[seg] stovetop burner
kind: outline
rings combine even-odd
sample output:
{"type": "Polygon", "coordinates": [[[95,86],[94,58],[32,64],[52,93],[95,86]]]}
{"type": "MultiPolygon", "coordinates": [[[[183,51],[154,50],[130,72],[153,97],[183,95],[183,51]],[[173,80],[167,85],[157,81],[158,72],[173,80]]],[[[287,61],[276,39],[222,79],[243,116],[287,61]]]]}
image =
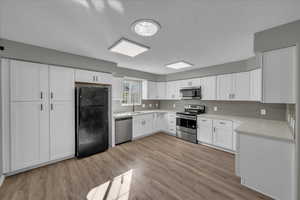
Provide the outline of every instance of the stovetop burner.
{"type": "Polygon", "coordinates": [[[191,115],[193,116],[205,113],[205,106],[203,105],[194,105],[188,104],[190,105],[185,106],[185,108],[184,112],[177,112],[177,114],[187,115],[191,115]]]}

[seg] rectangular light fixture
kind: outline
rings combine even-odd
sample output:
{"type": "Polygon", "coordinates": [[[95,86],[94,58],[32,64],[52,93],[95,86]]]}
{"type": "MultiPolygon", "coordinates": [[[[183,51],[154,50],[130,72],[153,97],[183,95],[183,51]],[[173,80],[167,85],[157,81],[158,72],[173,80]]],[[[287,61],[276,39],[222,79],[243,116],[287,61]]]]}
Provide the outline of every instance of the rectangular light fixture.
{"type": "Polygon", "coordinates": [[[166,67],[176,69],[180,69],[189,67],[193,66],[192,64],[185,61],[179,61],[174,63],[168,64],[167,63],[166,67]]]}
{"type": "Polygon", "coordinates": [[[114,45],[109,48],[109,51],[132,57],[134,57],[149,50],[150,48],[148,47],[137,43],[124,38],[121,38],[121,39],[114,44],[114,45]]]}

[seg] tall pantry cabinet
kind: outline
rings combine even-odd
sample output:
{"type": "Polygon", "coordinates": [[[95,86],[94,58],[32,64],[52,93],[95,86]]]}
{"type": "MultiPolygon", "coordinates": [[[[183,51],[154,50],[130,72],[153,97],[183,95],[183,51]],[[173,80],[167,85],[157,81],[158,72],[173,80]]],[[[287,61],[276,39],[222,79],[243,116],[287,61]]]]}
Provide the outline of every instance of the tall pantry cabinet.
{"type": "Polygon", "coordinates": [[[74,71],[68,68],[58,67],[20,61],[10,60],[9,63],[10,82],[9,80],[10,94],[10,136],[11,140],[10,145],[11,158],[10,163],[10,171],[14,171],[37,165],[43,163],[62,158],[75,155],[75,145],[74,136],[75,132],[74,123],[74,71]]]}

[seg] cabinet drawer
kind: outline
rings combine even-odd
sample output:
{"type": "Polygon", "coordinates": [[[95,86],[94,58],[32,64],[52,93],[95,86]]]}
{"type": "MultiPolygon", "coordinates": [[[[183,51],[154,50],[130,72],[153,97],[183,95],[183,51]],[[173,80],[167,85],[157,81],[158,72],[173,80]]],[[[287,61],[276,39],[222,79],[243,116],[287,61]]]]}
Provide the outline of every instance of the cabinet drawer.
{"type": "Polygon", "coordinates": [[[214,127],[225,128],[232,129],[233,127],[233,122],[228,120],[213,120],[213,123],[214,127]]]}
{"type": "Polygon", "coordinates": [[[204,126],[207,127],[212,127],[213,121],[212,119],[202,118],[197,118],[197,121],[198,127],[204,126]]]}

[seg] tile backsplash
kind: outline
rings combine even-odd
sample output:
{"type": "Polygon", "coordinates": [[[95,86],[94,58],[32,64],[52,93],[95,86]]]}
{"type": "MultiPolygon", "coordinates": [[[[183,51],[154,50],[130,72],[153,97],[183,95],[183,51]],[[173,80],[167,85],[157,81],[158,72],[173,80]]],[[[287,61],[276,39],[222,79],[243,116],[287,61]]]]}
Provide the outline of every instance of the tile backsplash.
{"type": "Polygon", "coordinates": [[[213,114],[217,114],[232,115],[246,117],[252,117],[265,119],[286,121],[287,116],[287,104],[265,104],[257,102],[243,102],[235,101],[237,102],[227,101],[211,101],[189,100],[184,100],[186,101],[181,100],[175,101],[177,100],[164,100],[160,102],[160,109],[175,110],[184,110],[184,106],[188,104],[200,104],[206,106],[206,113],[213,114]],[[260,114],[265,111],[265,115],[260,114]]]}
{"type": "MultiPolygon", "coordinates": [[[[135,105],[135,109],[136,111],[147,110],[159,109],[160,101],[156,100],[143,100],[141,105],[135,105]]],[[[132,111],[133,107],[134,106],[122,106],[120,101],[113,100],[112,103],[112,112],[127,112],[132,111]]]]}

